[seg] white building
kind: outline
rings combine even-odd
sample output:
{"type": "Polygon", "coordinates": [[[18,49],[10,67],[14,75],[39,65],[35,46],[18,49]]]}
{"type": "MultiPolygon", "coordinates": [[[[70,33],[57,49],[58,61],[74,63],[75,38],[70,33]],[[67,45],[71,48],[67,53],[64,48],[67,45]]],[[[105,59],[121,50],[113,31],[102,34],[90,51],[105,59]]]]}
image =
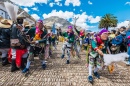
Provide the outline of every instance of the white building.
{"type": "MultiPolygon", "coordinates": [[[[1,16],[6,19],[10,19],[9,15],[8,14],[4,5],[3,1],[0,1],[0,16],[1,16]]],[[[26,12],[25,12],[21,15],[27,18],[23,21],[25,21],[29,22],[30,25],[34,25],[36,21],[33,17],[32,17],[26,12]]],[[[18,14],[24,11],[23,9],[19,8],[18,14]]]]}
{"type": "Polygon", "coordinates": [[[6,19],[10,19],[10,18],[7,12],[6,11],[5,7],[3,3],[4,2],[0,2],[0,16],[1,16],[6,19]]]}

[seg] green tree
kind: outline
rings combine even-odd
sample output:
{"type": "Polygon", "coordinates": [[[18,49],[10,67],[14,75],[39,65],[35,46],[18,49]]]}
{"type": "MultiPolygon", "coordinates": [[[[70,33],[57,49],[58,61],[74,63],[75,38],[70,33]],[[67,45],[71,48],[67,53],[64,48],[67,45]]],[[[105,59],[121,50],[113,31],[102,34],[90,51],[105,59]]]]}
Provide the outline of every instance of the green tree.
{"type": "Polygon", "coordinates": [[[108,29],[110,27],[116,27],[118,22],[117,17],[113,16],[115,15],[109,14],[107,14],[103,16],[99,22],[99,26],[97,27],[101,28],[105,28],[108,29]]]}

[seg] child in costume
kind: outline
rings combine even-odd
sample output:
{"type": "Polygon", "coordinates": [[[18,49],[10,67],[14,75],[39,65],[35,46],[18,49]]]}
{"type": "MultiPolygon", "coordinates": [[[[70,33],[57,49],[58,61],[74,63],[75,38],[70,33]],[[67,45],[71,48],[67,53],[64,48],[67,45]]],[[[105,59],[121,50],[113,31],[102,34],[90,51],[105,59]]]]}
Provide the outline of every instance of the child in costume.
{"type": "Polygon", "coordinates": [[[27,62],[26,68],[21,72],[24,73],[25,73],[30,70],[29,69],[31,63],[34,59],[34,52],[38,51],[36,52],[38,52],[38,56],[39,58],[42,62],[42,68],[45,69],[46,67],[46,65],[44,55],[44,48],[46,43],[46,39],[47,31],[45,28],[43,32],[42,28],[44,27],[42,20],[38,20],[36,25],[35,34],[34,38],[32,42],[32,45],[30,46],[29,55],[27,62]]]}
{"type": "Polygon", "coordinates": [[[74,33],[72,29],[74,28],[71,26],[69,26],[67,32],[62,33],[62,34],[65,38],[65,41],[62,47],[62,54],[61,58],[63,59],[65,55],[65,49],[67,52],[67,56],[68,56],[66,64],[69,64],[70,62],[70,51],[74,42],[74,33]]]}
{"type": "Polygon", "coordinates": [[[103,58],[103,53],[106,53],[107,47],[107,45],[108,41],[107,43],[108,35],[108,30],[104,29],[102,29],[97,36],[93,39],[92,38],[91,45],[91,50],[89,54],[89,56],[87,60],[88,67],[89,69],[89,73],[88,80],[89,82],[93,82],[92,72],[93,74],[94,72],[94,76],[97,76],[95,77],[100,78],[100,74],[99,76],[98,71],[101,67],[102,61],[103,63],[103,59],[102,56],[103,58]],[[95,68],[93,72],[92,71],[93,66],[95,66],[95,68]]]}

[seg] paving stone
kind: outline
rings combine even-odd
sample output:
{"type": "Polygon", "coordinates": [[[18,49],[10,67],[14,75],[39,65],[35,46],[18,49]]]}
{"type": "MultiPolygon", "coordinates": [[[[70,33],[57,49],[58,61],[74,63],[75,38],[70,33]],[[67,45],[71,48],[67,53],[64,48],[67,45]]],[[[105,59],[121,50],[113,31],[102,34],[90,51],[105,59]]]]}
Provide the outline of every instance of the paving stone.
{"type": "MultiPolygon", "coordinates": [[[[29,75],[27,76],[29,77],[25,77],[25,75],[21,73],[21,70],[18,71],[13,73],[10,72],[10,65],[3,67],[4,66],[0,65],[0,86],[92,86],[88,81],[88,68],[85,67],[86,62],[85,51],[81,52],[81,59],[77,59],[72,57],[69,65],[67,64],[66,63],[66,55],[64,59],[62,59],[60,58],[61,54],[61,51],[62,43],[59,43],[58,48],[58,50],[53,52],[55,54],[49,59],[47,59],[47,69],[45,70],[42,69],[41,66],[40,62],[38,58],[35,58],[35,60],[31,65],[30,70],[31,70],[29,75]],[[36,64],[33,63],[36,62],[36,64]]],[[[130,67],[129,67],[124,64],[120,62],[118,64],[117,62],[117,67],[115,71],[111,74],[110,75],[107,69],[103,70],[100,71],[101,79],[98,79],[94,77],[94,86],[130,86],[130,67]]],[[[0,63],[1,65],[1,61],[0,63]]]]}

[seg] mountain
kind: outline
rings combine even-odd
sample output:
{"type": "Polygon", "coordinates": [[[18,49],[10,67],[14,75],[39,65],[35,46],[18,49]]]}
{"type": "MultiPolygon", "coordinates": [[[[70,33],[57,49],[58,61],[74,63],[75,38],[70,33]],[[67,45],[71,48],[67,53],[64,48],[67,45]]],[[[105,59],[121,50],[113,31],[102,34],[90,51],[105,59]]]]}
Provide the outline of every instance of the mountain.
{"type": "MultiPolygon", "coordinates": [[[[52,17],[47,18],[43,20],[44,24],[47,26],[53,27],[52,26],[54,23],[55,21],[56,27],[56,28],[61,27],[62,30],[66,30],[68,27],[68,26],[72,25],[70,22],[62,18],[60,18],[56,16],[52,16],[52,17]]],[[[81,27],[76,27],[79,29],[81,27]]]]}

